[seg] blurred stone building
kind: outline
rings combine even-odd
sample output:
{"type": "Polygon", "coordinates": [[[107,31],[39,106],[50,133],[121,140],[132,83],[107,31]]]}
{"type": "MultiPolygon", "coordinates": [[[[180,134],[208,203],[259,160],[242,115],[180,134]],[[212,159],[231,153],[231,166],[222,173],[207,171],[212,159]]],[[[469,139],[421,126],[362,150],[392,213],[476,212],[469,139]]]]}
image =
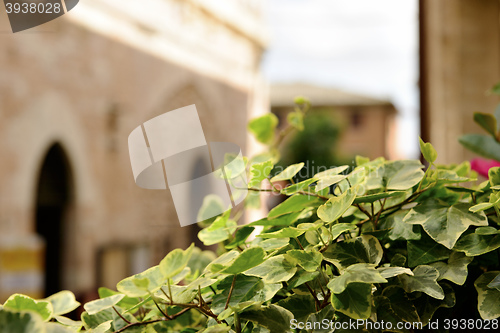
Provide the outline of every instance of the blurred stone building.
{"type": "Polygon", "coordinates": [[[294,109],[293,101],[296,96],[306,96],[311,102],[312,108],[310,113],[321,112],[331,115],[341,128],[342,134],[337,145],[340,154],[347,156],[362,155],[373,159],[382,156],[389,158],[396,158],[395,135],[395,119],[398,112],[390,101],[384,100],[331,88],[302,83],[293,84],[272,84],[270,91],[271,110],[280,118],[280,124],[286,123],[287,114],[294,109]]]}
{"type": "Polygon", "coordinates": [[[259,68],[260,59],[265,46],[260,0],[153,0],[147,1],[85,0],[63,17],[24,32],[12,34],[5,11],[0,12],[0,298],[37,283],[36,251],[30,254],[30,250],[39,248],[33,235],[38,235],[46,244],[44,293],[50,293],[64,288],[82,294],[102,285],[112,287],[120,279],[155,264],[172,248],[188,246],[197,233],[195,226],[180,228],[169,191],[144,190],[135,185],[128,155],[127,138],[130,132],[145,121],[163,113],[187,105],[196,104],[207,140],[233,142],[245,149],[247,142],[246,125],[249,115],[265,112],[267,108],[266,95],[259,68]]]}
{"type": "Polygon", "coordinates": [[[421,111],[421,136],[426,141],[430,141],[438,151],[438,163],[458,163],[477,156],[460,145],[458,141],[459,136],[466,133],[484,133],[473,121],[473,112],[478,111],[492,113],[499,101],[497,96],[487,96],[486,91],[500,81],[500,2],[496,0],[420,0],[420,63],[421,111]]]}

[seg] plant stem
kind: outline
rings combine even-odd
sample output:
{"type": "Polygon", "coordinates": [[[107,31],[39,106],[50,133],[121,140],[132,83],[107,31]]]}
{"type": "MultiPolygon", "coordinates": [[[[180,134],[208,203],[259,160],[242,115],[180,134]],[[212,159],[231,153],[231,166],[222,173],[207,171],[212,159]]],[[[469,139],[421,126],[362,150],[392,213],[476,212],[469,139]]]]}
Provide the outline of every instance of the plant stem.
{"type": "Polygon", "coordinates": [[[113,306],[112,307],[113,309],[116,313],[122,320],[128,324],[130,324],[130,321],[129,321],[121,315],[117,309],[113,306]]]}
{"type": "Polygon", "coordinates": [[[228,296],[225,306],[224,310],[225,309],[227,309],[229,305],[230,301],[230,299],[232,295],[235,285],[236,277],[238,275],[234,275],[231,286],[229,292],[228,296]]]}

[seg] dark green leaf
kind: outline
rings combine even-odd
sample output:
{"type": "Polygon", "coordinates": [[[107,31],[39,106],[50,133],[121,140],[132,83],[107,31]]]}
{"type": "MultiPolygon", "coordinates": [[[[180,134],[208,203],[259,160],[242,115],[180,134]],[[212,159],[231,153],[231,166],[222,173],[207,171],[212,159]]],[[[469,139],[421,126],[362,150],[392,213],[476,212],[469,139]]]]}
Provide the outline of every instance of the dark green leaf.
{"type": "Polygon", "coordinates": [[[409,267],[413,267],[434,262],[445,259],[449,257],[451,251],[445,247],[435,242],[427,236],[425,238],[422,234],[422,239],[419,241],[407,241],[408,263],[409,267]]]}
{"type": "Polygon", "coordinates": [[[491,271],[485,273],[478,278],[474,283],[476,290],[478,294],[478,310],[481,316],[485,320],[491,320],[500,317],[500,293],[499,289],[487,287],[500,272],[498,271],[491,271]]]}
{"type": "Polygon", "coordinates": [[[348,267],[345,270],[341,275],[330,280],[327,286],[333,293],[338,294],[342,293],[346,289],[349,284],[354,283],[385,283],[388,281],[380,275],[380,272],[375,269],[374,265],[363,263],[355,264],[348,267]]]}
{"type": "Polygon", "coordinates": [[[304,209],[310,207],[316,207],[321,204],[321,200],[316,197],[312,196],[305,195],[295,194],[271,210],[268,215],[268,219],[272,219],[285,214],[302,211],[304,209]]]}
{"type": "Polygon", "coordinates": [[[372,305],[372,285],[363,283],[350,283],[342,293],[338,294],[331,293],[331,302],[334,309],[354,319],[366,319],[370,317],[372,305]]]}
{"type": "Polygon", "coordinates": [[[249,248],[244,250],[231,264],[221,271],[221,273],[228,274],[237,274],[245,271],[260,264],[264,261],[265,251],[260,247],[249,248]]]}
{"type": "Polygon", "coordinates": [[[448,280],[462,286],[465,282],[468,274],[467,267],[472,261],[473,259],[472,257],[468,257],[464,254],[459,252],[452,252],[448,260],[448,263],[440,262],[436,262],[429,265],[435,268],[439,271],[439,276],[438,281],[444,279],[448,280]]]}
{"type": "MultiPolygon", "coordinates": [[[[459,239],[454,248],[452,248],[456,251],[463,252],[468,256],[478,256],[495,250],[500,247],[500,232],[495,234],[481,234],[483,228],[477,228],[474,233],[469,234],[459,239]]],[[[484,227],[488,230],[492,230],[488,227],[484,227]]]]}
{"type": "Polygon", "coordinates": [[[322,254],[316,250],[290,250],[286,252],[286,256],[289,261],[299,265],[305,270],[309,272],[313,272],[317,270],[323,258],[322,254]]]}
{"type": "MultiPolygon", "coordinates": [[[[236,278],[232,294],[230,299],[229,306],[236,306],[240,303],[248,301],[263,302],[267,301],[275,295],[281,287],[281,283],[265,283],[260,279],[256,277],[241,275],[237,275],[236,278]]],[[[233,276],[228,276],[218,284],[217,289],[221,291],[216,294],[213,299],[212,309],[214,313],[219,314],[224,310],[225,306],[233,280],[233,276]]]]}
{"type": "Polygon", "coordinates": [[[434,298],[442,300],[445,296],[442,288],[437,282],[438,276],[439,278],[439,273],[437,269],[431,266],[425,265],[421,265],[416,267],[413,271],[414,275],[413,276],[407,275],[400,275],[398,276],[406,292],[411,293],[417,291],[425,293],[434,298]]]}
{"type": "Polygon", "coordinates": [[[473,118],[475,122],[479,125],[490,134],[494,137],[496,137],[497,122],[494,116],[493,115],[488,113],[474,112],[473,118]]]}
{"type": "Polygon", "coordinates": [[[500,144],[493,137],[485,135],[475,134],[467,134],[460,137],[459,141],[463,146],[477,154],[484,157],[491,159],[500,160],[500,144]]]}
{"type": "Polygon", "coordinates": [[[374,237],[370,235],[363,235],[353,239],[349,239],[341,242],[337,242],[329,246],[327,250],[323,254],[325,260],[331,262],[340,269],[344,269],[356,263],[369,263],[377,265],[380,263],[383,255],[383,250],[378,240],[374,237]]]}
{"type": "Polygon", "coordinates": [[[378,226],[379,230],[388,229],[387,236],[390,240],[419,240],[421,237],[419,227],[405,222],[404,219],[408,212],[408,210],[399,210],[389,216],[381,221],[378,226]]]}
{"type": "Polygon", "coordinates": [[[299,295],[295,294],[280,301],[276,304],[288,310],[293,314],[295,319],[301,322],[305,321],[310,314],[316,312],[315,307],[315,302],[312,296],[308,294],[309,295],[299,295]]]}
{"type": "Polygon", "coordinates": [[[470,225],[479,226],[487,226],[488,222],[484,213],[475,213],[469,212],[470,205],[465,203],[459,203],[450,207],[442,204],[434,200],[429,200],[413,208],[405,217],[403,221],[410,224],[417,224],[421,225],[428,235],[437,242],[450,249],[454,246],[460,235],[468,229],[470,225]]]}
{"type": "Polygon", "coordinates": [[[232,249],[242,245],[246,242],[247,239],[250,235],[255,229],[254,227],[249,226],[245,226],[236,231],[234,239],[227,245],[226,244],[226,249],[232,249]]]}
{"type": "Polygon", "coordinates": [[[262,307],[258,310],[254,310],[246,311],[241,314],[241,318],[247,320],[253,321],[266,328],[270,330],[270,333],[286,333],[291,332],[290,326],[290,322],[293,318],[293,314],[288,310],[278,305],[271,304],[266,307],[262,307]]]}

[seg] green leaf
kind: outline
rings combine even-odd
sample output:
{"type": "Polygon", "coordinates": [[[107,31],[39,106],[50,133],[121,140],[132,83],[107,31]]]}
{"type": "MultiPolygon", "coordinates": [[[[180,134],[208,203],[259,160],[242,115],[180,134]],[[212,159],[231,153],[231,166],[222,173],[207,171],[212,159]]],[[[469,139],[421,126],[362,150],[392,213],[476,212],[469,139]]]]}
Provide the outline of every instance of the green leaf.
{"type": "Polygon", "coordinates": [[[287,118],[288,123],[293,127],[298,130],[300,131],[304,130],[304,117],[303,113],[299,111],[294,111],[296,112],[292,112],[288,113],[287,118]]]}
{"type": "Polygon", "coordinates": [[[420,138],[419,137],[420,149],[425,160],[432,164],[433,163],[434,163],[437,158],[437,153],[433,146],[429,143],[426,143],[420,138]]]}
{"type": "Polygon", "coordinates": [[[404,219],[408,212],[408,210],[399,210],[389,216],[385,219],[381,220],[378,226],[379,230],[383,230],[388,229],[387,236],[390,240],[419,240],[421,237],[419,227],[405,222],[404,219]]]}
{"type": "Polygon", "coordinates": [[[395,197],[399,196],[405,193],[404,191],[394,191],[390,192],[385,192],[367,195],[356,197],[355,201],[354,199],[354,204],[367,203],[372,203],[378,200],[395,197]]]}
{"type": "Polygon", "coordinates": [[[348,223],[337,223],[332,226],[330,231],[332,240],[334,240],[338,238],[342,233],[349,231],[354,230],[357,228],[356,225],[355,225],[348,223]]]}
{"type": "Polygon", "coordinates": [[[230,243],[225,246],[226,249],[232,249],[242,245],[245,244],[245,243],[247,239],[255,229],[254,227],[248,226],[244,226],[236,231],[234,238],[230,243]]]}
{"type": "Polygon", "coordinates": [[[408,263],[409,267],[413,267],[438,261],[448,259],[451,251],[445,247],[435,242],[428,236],[423,234],[420,241],[407,241],[408,263]]]}
{"type": "Polygon", "coordinates": [[[458,285],[462,285],[465,283],[468,274],[467,267],[472,261],[473,259],[472,257],[468,257],[464,254],[459,252],[452,252],[448,260],[448,263],[440,262],[436,262],[429,265],[435,268],[439,271],[439,276],[438,281],[445,279],[453,282],[458,285]]]}
{"type": "Polygon", "coordinates": [[[344,314],[353,319],[366,319],[370,317],[372,305],[372,285],[363,283],[350,283],[342,293],[338,294],[332,293],[330,301],[335,310],[344,314]]]}
{"type": "Polygon", "coordinates": [[[489,288],[495,288],[500,291],[500,272],[488,285],[489,288]]]}
{"type": "Polygon", "coordinates": [[[344,165],[342,166],[336,167],[320,172],[316,173],[313,178],[315,179],[319,179],[331,177],[337,175],[338,175],[348,169],[349,167],[348,165],[344,165]]]}
{"type": "Polygon", "coordinates": [[[297,269],[294,263],[289,262],[284,255],[278,255],[266,260],[261,264],[246,271],[244,274],[247,275],[260,277],[266,283],[274,283],[284,281],[288,281],[295,273],[297,269]]]}
{"type": "Polygon", "coordinates": [[[295,194],[271,210],[268,215],[268,219],[272,219],[285,214],[302,211],[306,208],[310,207],[314,207],[318,206],[321,202],[317,197],[305,195],[295,194]]]}
{"type": "Polygon", "coordinates": [[[488,284],[492,282],[495,277],[500,273],[499,271],[491,271],[483,274],[476,280],[474,284],[478,295],[478,310],[481,316],[485,320],[491,320],[500,317],[500,291],[497,289],[488,287],[488,284]]]}
{"type": "Polygon", "coordinates": [[[251,165],[250,170],[250,176],[249,187],[259,187],[262,181],[268,177],[273,168],[273,164],[271,160],[269,160],[264,162],[251,165]]]}
{"type": "Polygon", "coordinates": [[[456,183],[473,181],[478,180],[474,178],[464,177],[459,176],[455,171],[451,170],[447,170],[437,169],[434,174],[437,172],[437,181],[439,181],[439,183],[456,183]]]}
{"type": "Polygon", "coordinates": [[[44,299],[52,304],[53,311],[53,315],[56,316],[68,313],[74,310],[80,306],[80,303],[76,301],[74,294],[70,291],[65,291],[61,291],[48,297],[48,298],[44,299]]]}
{"type": "Polygon", "coordinates": [[[459,239],[455,246],[452,250],[463,252],[468,256],[478,256],[495,250],[500,248],[500,232],[498,232],[491,234],[491,227],[484,227],[480,228],[477,228],[474,233],[469,234],[459,239]],[[483,234],[483,230],[488,232],[484,233],[483,234]]]}
{"type": "Polygon", "coordinates": [[[286,254],[288,261],[293,262],[299,265],[305,270],[309,272],[313,272],[317,270],[322,261],[323,257],[319,251],[315,250],[289,250],[286,254]]]}
{"type": "Polygon", "coordinates": [[[333,293],[338,294],[342,293],[346,289],[349,284],[358,282],[361,283],[385,283],[388,281],[381,276],[380,272],[375,269],[374,265],[363,263],[350,265],[340,276],[334,278],[329,282],[327,286],[333,293]]]}
{"type": "Polygon", "coordinates": [[[264,233],[257,235],[257,237],[262,238],[295,238],[301,235],[307,231],[305,230],[301,230],[296,228],[290,227],[286,228],[284,228],[274,232],[264,233]]]}
{"type": "Polygon", "coordinates": [[[473,118],[475,122],[479,125],[495,138],[496,137],[497,121],[493,115],[488,113],[474,112],[473,118]]]}
{"type": "Polygon", "coordinates": [[[266,254],[264,250],[260,247],[255,247],[246,249],[242,252],[240,254],[230,265],[220,272],[226,274],[237,274],[245,271],[262,263],[266,254]]]}
{"type": "Polygon", "coordinates": [[[278,238],[276,239],[268,239],[258,242],[257,245],[261,247],[266,251],[272,251],[280,249],[288,245],[290,240],[289,238],[278,238]]]}
{"type": "Polygon", "coordinates": [[[421,321],[425,326],[431,320],[435,312],[440,308],[451,308],[455,306],[456,300],[455,294],[453,289],[450,285],[446,283],[442,283],[441,286],[443,289],[445,296],[443,300],[439,300],[435,298],[429,296],[425,294],[421,294],[421,296],[413,300],[413,303],[417,309],[420,316],[421,321]]]}
{"type": "MultiPolygon", "coordinates": [[[[334,308],[329,304],[320,311],[313,313],[308,317],[304,327],[310,327],[313,329],[307,329],[308,333],[329,333],[333,332],[330,327],[333,318],[339,318],[338,314],[335,314],[334,308]],[[326,330],[324,324],[328,322],[328,327],[326,330]],[[318,323],[322,323],[322,327],[318,327],[318,323]]],[[[339,330],[335,330],[335,332],[343,332],[339,330]]]]}
{"type": "Polygon", "coordinates": [[[230,211],[226,211],[224,214],[216,218],[216,220],[207,228],[201,230],[198,234],[198,238],[203,242],[205,246],[209,246],[227,240],[236,228],[237,222],[231,219],[229,219],[230,211]]]}
{"type": "Polygon", "coordinates": [[[357,166],[360,166],[366,164],[370,162],[370,160],[369,158],[358,155],[356,155],[355,158],[355,162],[357,166]]]}
{"type": "MultiPolygon", "coordinates": [[[[260,278],[242,275],[236,275],[233,291],[230,299],[229,306],[236,306],[241,303],[249,301],[260,302],[265,302],[272,298],[282,287],[280,283],[264,283],[260,278]]],[[[217,314],[221,313],[225,307],[234,276],[229,276],[219,282],[217,289],[221,291],[214,295],[212,307],[213,312],[217,314]]]]}
{"type": "Polygon", "coordinates": [[[82,326],[83,326],[83,322],[81,321],[75,321],[70,319],[63,316],[55,316],[56,321],[62,325],[70,327],[74,331],[79,332],[82,326]]]}
{"type": "Polygon", "coordinates": [[[385,267],[381,267],[377,268],[377,270],[383,278],[387,279],[393,277],[397,276],[402,274],[413,275],[413,273],[409,268],[401,267],[395,267],[383,266],[385,267]]]}
{"type": "Polygon", "coordinates": [[[403,289],[397,286],[388,286],[382,291],[382,296],[388,298],[390,308],[397,317],[406,322],[419,322],[420,320],[417,310],[408,296],[403,289]]]}
{"type": "MultiPolygon", "coordinates": [[[[161,271],[161,267],[157,265],[150,268],[141,273],[131,276],[120,281],[116,286],[118,291],[130,297],[140,297],[148,295],[153,292],[157,291],[163,284],[167,283],[168,276],[161,271]]],[[[180,273],[184,267],[179,271],[175,271],[176,274],[180,273]]]]}
{"type": "Polygon", "coordinates": [[[492,187],[498,185],[500,185],[500,167],[493,167],[488,170],[488,176],[490,184],[492,187]]]}
{"type": "Polygon", "coordinates": [[[459,142],[466,148],[483,157],[491,159],[500,160],[500,144],[493,137],[485,135],[477,134],[467,134],[459,137],[459,142]]]}
{"type": "Polygon", "coordinates": [[[197,221],[206,221],[211,219],[220,214],[220,212],[227,210],[222,200],[218,195],[211,194],[204,197],[202,205],[197,215],[197,221]]]}
{"type": "MultiPolygon", "coordinates": [[[[500,83],[498,83],[494,85],[491,89],[486,92],[489,94],[493,94],[500,95],[500,83]]],[[[498,120],[499,119],[500,121],[500,117],[498,117],[496,111],[495,113],[495,117],[496,115],[498,120]]]]}
{"type": "MultiPolygon", "coordinates": [[[[82,313],[81,318],[83,323],[86,330],[92,329],[96,329],[100,325],[106,323],[106,322],[111,323],[113,320],[115,314],[114,310],[110,309],[105,309],[93,315],[91,315],[86,312],[82,313]]],[[[103,331],[107,333],[107,330],[103,331]]]]}
{"type": "Polygon", "coordinates": [[[278,305],[270,304],[271,305],[255,310],[245,311],[240,315],[242,319],[247,320],[258,323],[260,325],[268,329],[269,329],[270,333],[287,333],[291,332],[290,325],[290,321],[294,318],[292,313],[288,310],[278,305]]]}
{"type": "Polygon", "coordinates": [[[475,205],[469,208],[469,211],[476,213],[492,208],[495,205],[492,203],[482,203],[475,205]]]}
{"type": "Polygon", "coordinates": [[[276,304],[290,311],[294,316],[294,318],[301,322],[305,321],[309,315],[316,312],[315,303],[314,299],[310,294],[304,295],[293,294],[285,299],[281,300],[276,304]]]}
{"type": "Polygon", "coordinates": [[[429,200],[413,208],[406,216],[403,221],[410,224],[420,224],[429,236],[439,243],[450,249],[455,245],[461,234],[467,230],[471,225],[478,226],[488,226],[488,221],[484,213],[473,213],[469,212],[470,205],[465,203],[459,203],[452,206],[445,206],[434,200],[429,200]]]}
{"type": "Polygon", "coordinates": [[[439,278],[439,273],[437,269],[431,266],[425,265],[421,265],[416,267],[413,271],[414,276],[406,275],[400,275],[398,276],[406,292],[411,293],[417,291],[423,292],[432,297],[440,300],[444,299],[445,295],[442,288],[437,282],[438,276],[439,278]]]}
{"type": "Polygon", "coordinates": [[[420,182],[424,175],[424,172],[422,171],[423,165],[417,160],[404,160],[400,161],[393,161],[385,163],[385,172],[383,178],[384,184],[385,182],[387,190],[406,190],[414,186],[420,182]]]}
{"type": "Polygon", "coordinates": [[[303,213],[303,211],[298,211],[293,213],[282,215],[278,217],[270,219],[266,218],[261,219],[251,223],[247,225],[249,226],[288,226],[297,221],[299,218],[303,213]]]}
{"type": "Polygon", "coordinates": [[[223,333],[230,332],[231,330],[231,328],[225,324],[221,323],[222,324],[217,324],[213,326],[207,328],[200,331],[198,332],[201,333],[223,333]]]}
{"type": "Polygon", "coordinates": [[[298,192],[309,192],[309,188],[312,183],[316,181],[315,179],[308,179],[303,181],[296,184],[293,184],[284,188],[281,192],[282,193],[289,196],[294,194],[298,192]]]}
{"type": "Polygon", "coordinates": [[[329,246],[327,250],[323,254],[324,258],[335,265],[339,269],[344,269],[356,263],[369,263],[377,265],[380,263],[383,255],[383,250],[377,238],[370,235],[363,235],[358,237],[335,243],[329,246]]]}
{"type": "Polygon", "coordinates": [[[5,333],[36,333],[45,332],[45,324],[42,319],[38,313],[28,311],[18,312],[11,312],[5,308],[0,310],[0,332],[5,333]]]}
{"type": "Polygon", "coordinates": [[[273,113],[269,113],[254,119],[250,120],[248,127],[249,131],[255,136],[256,140],[260,142],[266,144],[271,144],[274,140],[275,134],[275,130],[278,123],[278,119],[273,113]]]}
{"type": "Polygon", "coordinates": [[[299,164],[294,164],[289,166],[284,170],[272,178],[269,180],[273,183],[278,181],[289,180],[293,178],[304,166],[304,163],[297,163],[299,164]]]}
{"type": "Polygon", "coordinates": [[[111,328],[112,322],[114,321],[110,320],[100,324],[96,327],[92,329],[92,333],[108,333],[111,328]]]}
{"type": "Polygon", "coordinates": [[[28,296],[20,294],[12,294],[3,305],[4,309],[12,310],[17,311],[32,311],[38,313],[41,317],[43,321],[48,321],[53,315],[53,311],[51,303],[47,301],[38,301],[33,299],[28,296]]]}
{"type": "Polygon", "coordinates": [[[101,311],[112,307],[122,300],[125,295],[121,294],[119,294],[96,300],[84,304],[84,308],[87,312],[89,315],[93,315],[101,311]]]}
{"type": "Polygon", "coordinates": [[[216,273],[220,271],[228,266],[239,256],[239,252],[235,250],[230,251],[223,254],[213,261],[206,267],[205,271],[208,272],[216,273]]]}
{"type": "Polygon", "coordinates": [[[312,272],[308,272],[302,269],[298,269],[296,273],[287,283],[288,287],[288,290],[291,290],[305,283],[313,280],[319,276],[319,271],[312,272]]]}
{"type": "Polygon", "coordinates": [[[122,280],[117,284],[117,290],[122,293],[130,297],[141,297],[146,295],[157,290],[165,283],[166,283],[167,277],[161,272],[161,268],[157,265],[145,271],[122,280]]]}
{"type": "Polygon", "coordinates": [[[315,192],[318,192],[326,188],[343,180],[347,178],[347,176],[345,175],[334,175],[326,177],[321,177],[317,184],[315,188],[315,192]]]}
{"type": "Polygon", "coordinates": [[[338,197],[334,197],[330,199],[324,204],[319,207],[317,211],[317,214],[320,219],[326,222],[332,222],[336,220],[343,215],[352,204],[356,196],[357,188],[351,188],[338,197]]]}

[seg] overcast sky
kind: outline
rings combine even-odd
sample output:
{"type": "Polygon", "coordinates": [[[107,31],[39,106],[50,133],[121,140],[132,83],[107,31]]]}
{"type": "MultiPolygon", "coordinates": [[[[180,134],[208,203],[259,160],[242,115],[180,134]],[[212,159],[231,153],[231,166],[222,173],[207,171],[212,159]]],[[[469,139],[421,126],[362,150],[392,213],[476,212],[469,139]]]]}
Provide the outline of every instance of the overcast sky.
{"type": "Polygon", "coordinates": [[[418,10],[417,0],[272,0],[266,0],[266,18],[270,29],[271,41],[263,63],[265,76],[272,82],[293,82],[304,81],[389,99],[395,104],[401,114],[398,120],[398,148],[403,157],[413,158],[418,156],[418,136],[419,132],[418,111],[418,10]]]}

